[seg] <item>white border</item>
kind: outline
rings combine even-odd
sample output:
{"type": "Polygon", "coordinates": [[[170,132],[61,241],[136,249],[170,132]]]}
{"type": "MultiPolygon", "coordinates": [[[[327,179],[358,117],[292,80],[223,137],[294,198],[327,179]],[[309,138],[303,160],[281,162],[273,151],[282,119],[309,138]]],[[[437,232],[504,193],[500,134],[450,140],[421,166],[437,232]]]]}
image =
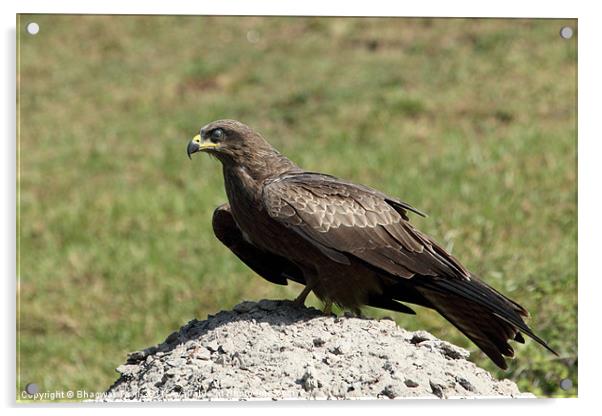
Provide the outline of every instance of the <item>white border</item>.
{"type": "MultiPolygon", "coordinates": [[[[451,415],[465,415],[475,413],[505,414],[526,411],[566,414],[580,412],[596,405],[600,367],[600,312],[598,308],[602,277],[598,260],[602,233],[600,222],[602,211],[600,202],[601,130],[597,122],[600,118],[600,77],[602,73],[599,49],[602,21],[593,1],[558,1],[532,2],[511,0],[502,2],[450,1],[415,1],[397,2],[380,0],[327,2],[323,0],[288,1],[280,0],[217,0],[197,2],[178,0],[149,3],[119,0],[88,2],[59,0],[23,1],[16,4],[1,4],[3,62],[1,66],[4,97],[1,102],[4,131],[1,153],[3,159],[0,191],[3,198],[0,228],[4,237],[0,248],[1,264],[5,266],[3,295],[4,299],[1,344],[4,376],[0,388],[3,406],[14,407],[15,331],[15,155],[15,55],[15,13],[107,13],[130,14],[216,14],[384,16],[555,17],[579,17],[579,259],[579,349],[581,360],[578,400],[471,401],[467,402],[404,401],[394,404],[383,402],[350,402],[338,404],[336,410],[331,403],[288,402],[284,403],[243,403],[238,405],[219,403],[203,404],[201,409],[195,409],[190,404],[178,406],[178,411],[222,411],[281,412],[304,414],[320,409],[366,412],[376,405],[385,411],[406,412],[423,411],[427,408],[451,415]]],[[[43,410],[51,414],[80,413],[78,409],[66,405],[43,410]]],[[[165,409],[155,406],[144,409],[151,414],[164,413],[165,409]]],[[[28,407],[8,410],[28,413],[37,409],[28,407]]],[[[124,409],[111,406],[111,412],[127,412],[130,405],[124,409]]],[[[99,413],[103,408],[96,407],[85,410],[91,413],[99,413]]]]}
{"type": "Polygon", "coordinates": [[[582,9],[577,1],[546,1],[545,6],[539,3],[516,0],[508,0],[485,5],[476,1],[409,1],[396,3],[389,0],[353,1],[333,1],[315,0],[293,1],[271,0],[240,0],[200,1],[194,2],[182,0],[156,1],[152,3],[130,2],[113,0],[90,2],[29,0],[20,2],[17,8],[20,13],[32,12],[39,13],[103,13],[138,14],[205,14],[262,15],[320,15],[343,16],[433,16],[460,17],[464,16],[489,17],[577,17],[577,12],[582,9]]]}

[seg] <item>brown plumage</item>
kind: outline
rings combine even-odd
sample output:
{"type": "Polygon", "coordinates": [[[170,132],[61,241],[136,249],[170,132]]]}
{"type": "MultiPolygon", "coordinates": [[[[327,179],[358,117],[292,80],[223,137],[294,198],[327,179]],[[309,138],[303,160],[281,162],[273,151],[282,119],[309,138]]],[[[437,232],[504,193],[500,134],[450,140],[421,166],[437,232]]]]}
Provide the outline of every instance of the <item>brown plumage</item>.
{"type": "Polygon", "coordinates": [[[533,333],[523,320],[529,314],[524,308],[481,281],[432,239],[410,225],[408,212],[425,215],[413,207],[374,189],[342,180],[326,174],[304,171],[277,151],[259,134],[240,122],[232,120],[221,120],[206,125],[188,145],[188,155],[203,150],[219,159],[222,164],[225,187],[229,203],[217,208],[212,219],[216,237],[253,270],[271,283],[286,284],[289,279],[306,286],[297,300],[302,304],[310,291],[327,304],[327,310],[332,303],[357,311],[364,305],[413,314],[413,310],[402,302],[420,305],[437,311],[469,338],[501,368],[508,368],[503,356],[513,357],[514,352],[508,341],[524,342],[521,331],[551,351],[550,347],[533,333]]]}

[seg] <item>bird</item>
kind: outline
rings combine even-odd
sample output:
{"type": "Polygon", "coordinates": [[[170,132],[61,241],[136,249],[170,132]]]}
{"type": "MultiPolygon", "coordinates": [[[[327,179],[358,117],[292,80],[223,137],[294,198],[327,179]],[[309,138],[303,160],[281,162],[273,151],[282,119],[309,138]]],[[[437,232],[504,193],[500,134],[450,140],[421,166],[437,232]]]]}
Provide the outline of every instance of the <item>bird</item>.
{"type": "Polygon", "coordinates": [[[271,283],[285,285],[289,280],[305,286],[293,302],[303,306],[309,293],[313,292],[324,304],[324,313],[331,313],[332,304],[358,313],[363,305],[409,314],[416,314],[408,303],[435,310],[467,337],[500,368],[508,369],[505,357],[514,357],[515,353],[509,341],[525,343],[523,333],[554,354],[558,354],[525,323],[530,314],[523,306],[500,293],[469,270],[432,238],[418,230],[410,222],[410,214],[426,217],[423,212],[400,200],[376,189],[322,173],[304,170],[277,150],[258,132],[237,120],[218,120],[205,125],[187,145],[188,158],[198,152],[207,153],[221,162],[227,202],[216,208],[211,219],[215,236],[252,270],[271,283]]]}

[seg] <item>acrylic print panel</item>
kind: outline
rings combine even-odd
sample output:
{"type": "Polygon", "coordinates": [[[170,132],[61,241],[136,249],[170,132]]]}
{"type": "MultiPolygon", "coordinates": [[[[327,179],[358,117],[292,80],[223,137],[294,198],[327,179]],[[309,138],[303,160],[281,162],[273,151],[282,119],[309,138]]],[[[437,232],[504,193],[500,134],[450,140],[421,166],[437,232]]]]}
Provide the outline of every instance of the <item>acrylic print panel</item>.
{"type": "Polygon", "coordinates": [[[577,291],[576,120],[577,20],[565,19],[344,18],[173,16],[18,15],[18,341],[17,392],[19,401],[80,401],[84,399],[166,400],[220,398],[369,398],[502,396],[573,397],[577,395],[577,291]],[[217,211],[217,239],[211,223],[214,209],[228,200],[225,183],[239,199],[264,185],[262,175],[285,172],[266,143],[237,123],[206,124],[219,119],[239,119],[303,169],[345,178],[304,175],[294,196],[289,179],[278,178],[286,193],[276,195],[295,209],[271,211],[296,220],[277,229],[254,199],[245,212],[231,200],[234,212],[217,211]],[[304,303],[313,309],[261,299],[293,300],[305,286],[312,290],[304,303]],[[522,320],[559,355],[555,355],[527,335],[522,320]],[[382,196],[386,194],[428,214],[427,219],[382,196]],[[510,351],[506,370],[492,362],[510,351]],[[336,317],[321,312],[331,299],[336,317]],[[234,149],[256,159],[234,159],[234,149]],[[312,268],[333,270],[331,274],[310,273],[312,268]],[[498,292],[468,276],[467,269],[498,292]],[[393,245],[374,242],[377,234],[393,245]],[[224,183],[221,166],[232,177],[224,183]],[[247,177],[249,188],[235,184],[247,177]]]}

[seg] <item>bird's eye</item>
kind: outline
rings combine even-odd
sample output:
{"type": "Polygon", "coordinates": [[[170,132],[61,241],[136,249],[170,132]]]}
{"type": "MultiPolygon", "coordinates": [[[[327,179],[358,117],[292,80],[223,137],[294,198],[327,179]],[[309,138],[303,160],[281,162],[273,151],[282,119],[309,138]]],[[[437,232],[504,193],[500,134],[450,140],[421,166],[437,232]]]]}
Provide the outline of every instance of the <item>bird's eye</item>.
{"type": "Polygon", "coordinates": [[[224,132],[223,134],[223,130],[218,128],[218,129],[213,130],[211,133],[211,140],[214,141],[218,141],[222,139],[224,132]]]}

